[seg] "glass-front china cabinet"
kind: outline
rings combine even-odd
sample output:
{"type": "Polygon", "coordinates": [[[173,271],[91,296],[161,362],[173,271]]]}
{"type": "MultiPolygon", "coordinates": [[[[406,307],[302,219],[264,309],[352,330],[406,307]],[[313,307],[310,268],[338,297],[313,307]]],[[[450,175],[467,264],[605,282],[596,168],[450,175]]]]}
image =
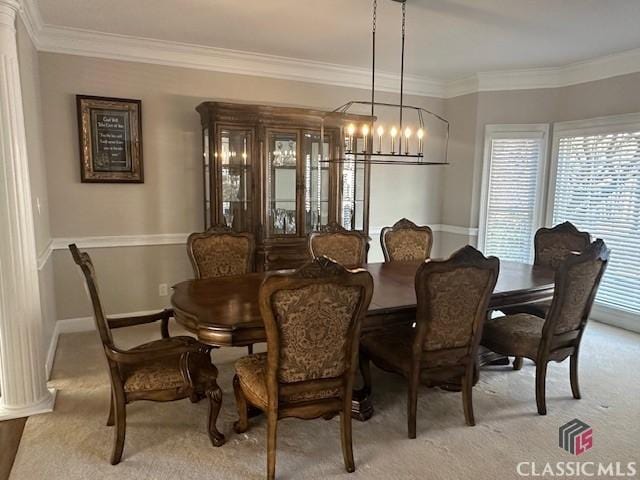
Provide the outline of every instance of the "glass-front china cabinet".
{"type": "Polygon", "coordinates": [[[224,223],[235,230],[253,232],[256,237],[256,269],[265,270],[297,267],[308,259],[306,235],[334,221],[348,229],[360,231],[368,235],[370,165],[362,161],[368,141],[353,134],[353,125],[373,125],[373,117],[296,108],[209,102],[204,102],[196,108],[201,117],[203,140],[204,228],[224,223]]]}

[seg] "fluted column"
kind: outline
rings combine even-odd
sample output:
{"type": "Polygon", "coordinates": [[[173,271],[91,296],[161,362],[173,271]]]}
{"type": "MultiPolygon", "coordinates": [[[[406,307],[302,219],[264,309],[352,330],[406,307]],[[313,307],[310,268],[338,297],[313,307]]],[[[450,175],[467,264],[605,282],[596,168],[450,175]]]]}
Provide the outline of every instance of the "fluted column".
{"type": "Polygon", "coordinates": [[[18,61],[15,25],[19,4],[16,0],[0,0],[0,419],[15,418],[53,410],[54,392],[47,390],[43,349],[43,335],[34,228],[31,199],[22,97],[18,61]]]}

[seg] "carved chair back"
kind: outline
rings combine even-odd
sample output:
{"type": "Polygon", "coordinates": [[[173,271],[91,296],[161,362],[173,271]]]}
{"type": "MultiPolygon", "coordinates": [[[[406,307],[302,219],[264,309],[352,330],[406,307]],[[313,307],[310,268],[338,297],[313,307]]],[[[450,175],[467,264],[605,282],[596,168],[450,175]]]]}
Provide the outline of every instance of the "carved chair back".
{"type": "Polygon", "coordinates": [[[556,272],[554,295],[543,329],[541,347],[544,351],[551,350],[556,351],[556,356],[565,357],[572,352],[573,347],[577,347],[586,324],[601,280],[607,266],[610,253],[603,240],[597,239],[579,254],[570,254],[558,268],[556,272]]]}
{"type": "Polygon", "coordinates": [[[260,310],[266,328],[267,346],[267,390],[270,405],[277,405],[278,398],[284,393],[289,397],[294,393],[297,400],[310,400],[331,397],[341,397],[352,388],[361,323],[370,303],[373,291],[373,280],[369,273],[361,269],[350,271],[327,257],[321,257],[313,260],[291,274],[275,274],[266,278],[261,286],[259,296],[260,310]]]}
{"type": "Polygon", "coordinates": [[[433,233],[430,227],[426,226],[419,226],[404,217],[391,227],[386,227],[382,229],[380,237],[381,244],[384,256],[386,262],[395,261],[423,261],[430,257],[433,241],[433,233]]]}
{"type": "Polygon", "coordinates": [[[427,360],[430,366],[466,366],[475,360],[490,299],[498,278],[500,261],[495,257],[486,257],[472,246],[465,246],[443,261],[427,261],[418,268],[415,281],[417,300],[416,332],[413,351],[415,366],[421,360],[427,360]]]}
{"type": "Polygon", "coordinates": [[[244,274],[254,270],[255,241],[254,236],[250,233],[238,233],[223,224],[209,228],[206,232],[198,233],[192,233],[187,239],[187,250],[196,278],[200,279],[244,274]]]}
{"type": "Polygon", "coordinates": [[[312,258],[317,258],[323,256],[329,257],[342,265],[350,268],[362,266],[366,262],[366,258],[368,247],[368,240],[366,236],[356,231],[350,231],[344,228],[335,221],[321,228],[321,231],[309,233],[309,250],[312,258]]]}
{"type": "Polygon", "coordinates": [[[70,244],[69,249],[75,262],[80,268],[84,276],[86,289],[88,293],[94,312],[94,316],[97,328],[103,345],[107,347],[113,347],[114,345],[112,334],[102,307],[94,265],[88,253],[80,251],[75,244],[70,244]]]}
{"type": "Polygon", "coordinates": [[[536,233],[534,239],[535,259],[533,264],[550,268],[556,270],[568,256],[573,252],[582,252],[591,242],[590,234],[586,232],[580,232],[571,222],[565,222],[550,228],[540,228],[536,233]]]}

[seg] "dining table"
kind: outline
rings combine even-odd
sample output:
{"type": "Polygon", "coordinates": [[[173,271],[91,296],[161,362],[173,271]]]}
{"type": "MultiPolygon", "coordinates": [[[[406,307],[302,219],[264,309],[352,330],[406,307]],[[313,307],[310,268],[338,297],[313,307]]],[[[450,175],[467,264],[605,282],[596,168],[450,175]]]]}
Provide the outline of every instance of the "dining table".
{"type": "MultiPolygon", "coordinates": [[[[171,301],[176,321],[196,337],[201,343],[217,347],[244,346],[266,341],[266,335],[259,308],[258,298],[260,286],[264,279],[275,271],[212,278],[187,280],[174,285],[171,301]]],[[[415,321],[416,307],[415,274],[421,262],[390,262],[386,263],[368,263],[362,267],[372,275],[374,286],[373,296],[361,329],[362,334],[378,329],[403,327],[415,321]]],[[[498,279],[489,303],[489,311],[535,303],[552,299],[554,287],[554,272],[549,269],[529,264],[510,261],[501,261],[498,279]]],[[[371,417],[373,410],[370,398],[361,391],[354,391],[352,411],[354,418],[364,421],[371,417]]],[[[505,359],[481,348],[478,364],[499,363],[505,359]]]]}

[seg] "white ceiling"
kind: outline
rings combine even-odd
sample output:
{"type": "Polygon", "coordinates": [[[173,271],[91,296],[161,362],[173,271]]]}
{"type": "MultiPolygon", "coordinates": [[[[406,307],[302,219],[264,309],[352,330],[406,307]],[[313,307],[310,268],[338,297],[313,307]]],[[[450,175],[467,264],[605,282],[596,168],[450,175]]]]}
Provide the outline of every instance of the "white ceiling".
{"type": "MultiPolygon", "coordinates": [[[[560,66],[640,47],[640,0],[407,0],[407,73],[437,80],[448,81],[487,71],[560,66]]],[[[268,54],[367,68],[370,64],[371,0],[37,0],[44,24],[268,54]]],[[[381,70],[393,72],[399,68],[400,5],[390,0],[378,0],[378,65],[381,70]]]]}

